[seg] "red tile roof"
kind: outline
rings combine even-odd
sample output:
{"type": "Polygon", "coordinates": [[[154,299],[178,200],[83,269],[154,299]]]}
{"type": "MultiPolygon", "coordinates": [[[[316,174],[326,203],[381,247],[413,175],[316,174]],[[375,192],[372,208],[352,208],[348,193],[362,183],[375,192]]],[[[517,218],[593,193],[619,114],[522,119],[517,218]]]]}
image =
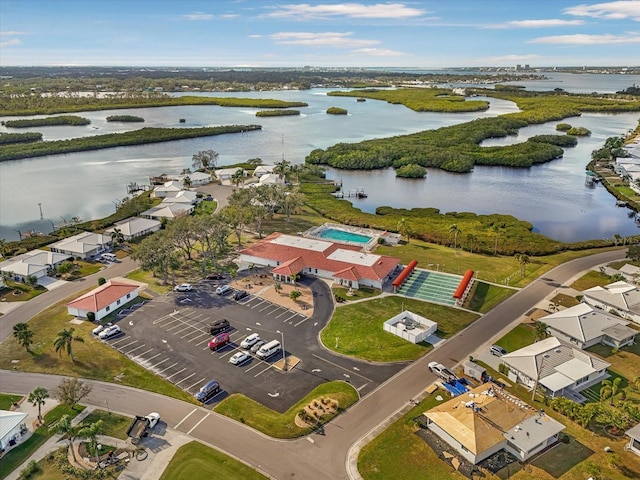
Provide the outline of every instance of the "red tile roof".
{"type": "Polygon", "coordinates": [[[373,256],[378,258],[370,265],[362,265],[341,260],[326,258],[338,250],[346,250],[352,252],[360,252],[360,247],[335,243],[323,240],[315,242],[328,245],[324,250],[311,250],[291,245],[272,242],[279,237],[287,237],[296,238],[276,232],[240,252],[245,255],[272,260],[281,263],[272,271],[287,274],[285,270],[289,269],[294,273],[298,273],[304,267],[332,272],[337,276],[354,280],[365,279],[381,281],[401,262],[399,258],[362,252],[362,256],[373,256]],[[286,267],[284,272],[277,270],[286,267]]]}
{"type": "Polygon", "coordinates": [[[124,297],[129,293],[137,289],[138,285],[114,281],[109,281],[103,285],[68,303],[67,307],[75,308],[81,310],[94,312],[95,313],[116,301],[124,297]]]}
{"type": "Polygon", "coordinates": [[[297,274],[303,270],[306,265],[304,259],[301,257],[297,257],[295,258],[283,263],[276,267],[271,272],[276,273],[283,275],[291,276],[297,274]]]}

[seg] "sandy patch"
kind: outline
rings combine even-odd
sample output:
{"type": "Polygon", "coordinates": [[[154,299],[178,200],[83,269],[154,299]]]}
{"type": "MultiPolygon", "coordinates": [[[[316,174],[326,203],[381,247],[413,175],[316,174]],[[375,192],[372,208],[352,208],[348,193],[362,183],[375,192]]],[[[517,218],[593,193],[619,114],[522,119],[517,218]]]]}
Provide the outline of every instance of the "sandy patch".
{"type": "Polygon", "coordinates": [[[260,274],[256,274],[231,282],[231,286],[236,289],[245,290],[251,294],[265,299],[308,317],[313,316],[313,298],[312,291],[308,288],[301,285],[296,285],[281,283],[281,289],[278,293],[275,289],[275,282],[270,275],[265,275],[261,277],[260,274]],[[302,295],[296,300],[292,300],[289,296],[294,289],[300,291],[302,295]]]}

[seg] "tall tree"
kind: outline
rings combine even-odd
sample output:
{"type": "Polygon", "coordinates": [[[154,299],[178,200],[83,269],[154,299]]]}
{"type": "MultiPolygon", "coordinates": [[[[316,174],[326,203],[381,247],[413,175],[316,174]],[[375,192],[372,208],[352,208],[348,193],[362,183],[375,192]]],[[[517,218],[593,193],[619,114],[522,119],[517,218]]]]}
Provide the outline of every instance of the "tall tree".
{"type": "Polygon", "coordinates": [[[47,389],[43,387],[37,387],[28,395],[27,401],[33,405],[38,407],[38,420],[42,422],[42,415],[41,410],[43,404],[44,406],[46,399],[50,397],[49,393],[47,389]]]}
{"type": "Polygon", "coordinates": [[[469,246],[470,253],[473,253],[473,249],[474,245],[477,241],[477,236],[472,233],[468,233],[466,236],[467,241],[469,246]]]}
{"type": "Polygon", "coordinates": [[[24,323],[19,323],[13,326],[13,335],[17,340],[19,344],[23,347],[29,352],[30,350],[30,345],[33,344],[33,340],[34,332],[29,328],[28,324],[24,323]]]}
{"type": "Polygon", "coordinates": [[[62,351],[65,351],[70,357],[73,363],[75,360],[73,350],[73,343],[78,342],[83,343],[84,339],[80,336],[75,336],[74,334],[75,328],[69,328],[68,330],[64,329],[58,332],[56,338],[54,342],[55,351],[61,355],[62,351]]]}
{"type": "Polygon", "coordinates": [[[174,243],[175,247],[183,253],[185,260],[192,260],[192,255],[196,248],[195,227],[197,222],[194,217],[187,215],[178,215],[175,219],[168,224],[166,230],[168,238],[174,243]]]}
{"type": "Polygon", "coordinates": [[[535,337],[534,341],[536,342],[539,340],[545,339],[548,335],[547,331],[548,327],[546,323],[540,321],[536,321],[534,325],[535,329],[535,337]]]}
{"type": "Polygon", "coordinates": [[[142,240],[137,249],[131,255],[133,259],[139,261],[143,270],[152,271],[154,276],[159,275],[166,285],[169,271],[171,265],[174,260],[175,252],[175,247],[170,238],[166,230],[161,230],[142,240]]]}
{"type": "Polygon", "coordinates": [[[303,206],[305,202],[305,198],[303,194],[296,188],[284,195],[283,201],[281,207],[281,208],[287,219],[287,223],[291,221],[291,214],[295,212],[299,207],[303,206]]]}
{"type": "Polygon", "coordinates": [[[77,462],[77,460],[73,446],[73,441],[76,436],[77,429],[72,423],[72,418],[68,415],[63,415],[59,420],[49,427],[49,430],[57,434],[60,434],[64,440],[68,441],[68,446],[71,451],[73,459],[77,462]]]}
{"type": "Polygon", "coordinates": [[[490,228],[489,233],[495,237],[494,250],[494,255],[497,255],[498,243],[498,241],[499,237],[503,230],[503,227],[499,225],[495,224],[493,224],[490,228]]]}
{"type": "Polygon", "coordinates": [[[232,183],[238,188],[239,186],[244,184],[245,176],[245,172],[243,169],[239,169],[234,172],[234,173],[231,178],[232,183]]]}
{"type": "Polygon", "coordinates": [[[97,421],[81,428],[77,432],[77,437],[80,438],[87,439],[92,448],[96,454],[97,464],[98,462],[98,453],[97,449],[98,441],[98,437],[103,431],[103,421],[98,419],[97,421]]]}
{"type": "Polygon", "coordinates": [[[457,224],[452,224],[449,228],[449,235],[453,234],[454,236],[454,252],[456,252],[457,248],[457,238],[458,234],[462,232],[462,231],[458,226],[457,224]]]}
{"type": "Polygon", "coordinates": [[[529,262],[530,260],[529,256],[523,253],[517,253],[516,252],[515,257],[519,265],[521,276],[524,277],[526,273],[526,266],[529,262]]]}
{"type": "Polygon", "coordinates": [[[92,391],[92,385],[81,381],[78,378],[74,377],[72,378],[65,378],[60,383],[52,392],[53,397],[57,399],[60,403],[71,406],[73,408],[85,397],[92,391]]]}
{"type": "Polygon", "coordinates": [[[192,156],[192,166],[194,170],[199,170],[203,168],[206,170],[211,170],[216,167],[219,156],[218,152],[211,150],[206,150],[198,152],[192,156]]]}
{"type": "Polygon", "coordinates": [[[290,164],[291,163],[286,160],[285,160],[283,155],[283,159],[274,166],[273,172],[278,175],[280,179],[284,180],[285,177],[289,170],[290,164]]]}
{"type": "Polygon", "coordinates": [[[410,242],[410,238],[412,233],[411,226],[410,226],[406,217],[402,217],[398,222],[397,225],[397,229],[400,234],[406,238],[406,241],[408,245],[410,242]]]}
{"type": "Polygon", "coordinates": [[[613,380],[609,379],[602,380],[601,385],[600,393],[600,397],[601,401],[609,398],[609,404],[613,406],[613,401],[619,390],[622,379],[621,377],[615,377],[613,380]]]}
{"type": "Polygon", "coordinates": [[[114,228],[112,231],[111,235],[111,239],[113,243],[115,243],[119,245],[123,244],[125,240],[123,232],[118,228],[114,228]]]}

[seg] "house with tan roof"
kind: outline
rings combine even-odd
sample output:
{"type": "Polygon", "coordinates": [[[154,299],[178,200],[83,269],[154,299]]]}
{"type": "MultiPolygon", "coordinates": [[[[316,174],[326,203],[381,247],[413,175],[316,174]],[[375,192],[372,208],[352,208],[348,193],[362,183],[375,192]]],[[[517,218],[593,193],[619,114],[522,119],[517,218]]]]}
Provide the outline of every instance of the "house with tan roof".
{"type": "Polygon", "coordinates": [[[77,317],[86,318],[89,312],[94,312],[96,321],[103,318],[138,296],[139,285],[111,280],[72,301],[67,304],[68,313],[77,317]]]}
{"type": "Polygon", "coordinates": [[[504,449],[522,462],[559,441],[559,434],[565,427],[554,419],[534,409],[492,383],[485,383],[425,412],[424,415],[427,419],[427,428],[450,445],[463,457],[471,463],[476,464],[504,449]]]}
{"type": "Polygon", "coordinates": [[[399,258],[362,252],[358,246],[350,246],[307,237],[287,235],[276,232],[240,252],[240,260],[247,263],[273,267],[271,271],[276,281],[291,283],[296,275],[310,275],[332,280],[336,283],[354,289],[365,286],[381,289],[383,285],[394,277],[400,262],[399,258]]]}
{"type": "Polygon", "coordinates": [[[140,216],[151,219],[160,220],[163,218],[169,219],[173,219],[180,215],[189,215],[194,211],[195,207],[192,203],[162,203],[141,213],[140,216]]]}
{"type": "Polygon", "coordinates": [[[583,291],[583,301],[595,307],[610,312],[615,312],[624,318],[631,320],[636,323],[640,323],[640,289],[636,286],[623,281],[619,281],[603,286],[597,286],[583,291]]]}
{"type": "Polygon", "coordinates": [[[91,232],[82,232],[82,233],[69,237],[49,245],[50,250],[53,252],[66,254],[81,259],[88,259],[93,257],[110,249],[112,242],[110,236],[91,232]]]}
{"type": "Polygon", "coordinates": [[[620,348],[634,343],[638,331],[628,327],[629,321],[619,317],[606,314],[603,310],[596,309],[588,304],[582,303],[540,318],[540,320],[546,324],[551,335],[565,342],[583,349],[599,343],[616,348],[620,348]]]}
{"type": "Polygon", "coordinates": [[[586,400],[579,392],[600,381],[608,376],[607,369],[611,365],[597,357],[562,342],[557,337],[550,337],[504,355],[499,359],[509,368],[508,379],[523,384],[531,389],[536,388],[550,397],[564,396],[580,403],[586,400]]]}

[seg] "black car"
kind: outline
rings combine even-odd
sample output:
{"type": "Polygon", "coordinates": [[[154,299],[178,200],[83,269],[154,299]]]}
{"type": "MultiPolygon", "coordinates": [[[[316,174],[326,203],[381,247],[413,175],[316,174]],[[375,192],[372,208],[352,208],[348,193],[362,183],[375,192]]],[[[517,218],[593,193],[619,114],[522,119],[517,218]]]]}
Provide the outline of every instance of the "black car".
{"type": "Polygon", "coordinates": [[[248,292],[244,290],[239,290],[234,293],[234,300],[238,301],[248,296],[248,292]]]}
{"type": "Polygon", "coordinates": [[[195,398],[200,402],[205,403],[220,392],[221,388],[218,382],[213,379],[206,384],[195,394],[195,398]]]}
{"type": "Polygon", "coordinates": [[[229,329],[230,327],[229,321],[226,319],[222,319],[216,321],[210,325],[210,332],[212,335],[216,335],[229,329]]]}
{"type": "Polygon", "coordinates": [[[224,279],[224,276],[222,274],[214,272],[214,273],[207,274],[205,278],[208,280],[220,280],[224,279]]]}

